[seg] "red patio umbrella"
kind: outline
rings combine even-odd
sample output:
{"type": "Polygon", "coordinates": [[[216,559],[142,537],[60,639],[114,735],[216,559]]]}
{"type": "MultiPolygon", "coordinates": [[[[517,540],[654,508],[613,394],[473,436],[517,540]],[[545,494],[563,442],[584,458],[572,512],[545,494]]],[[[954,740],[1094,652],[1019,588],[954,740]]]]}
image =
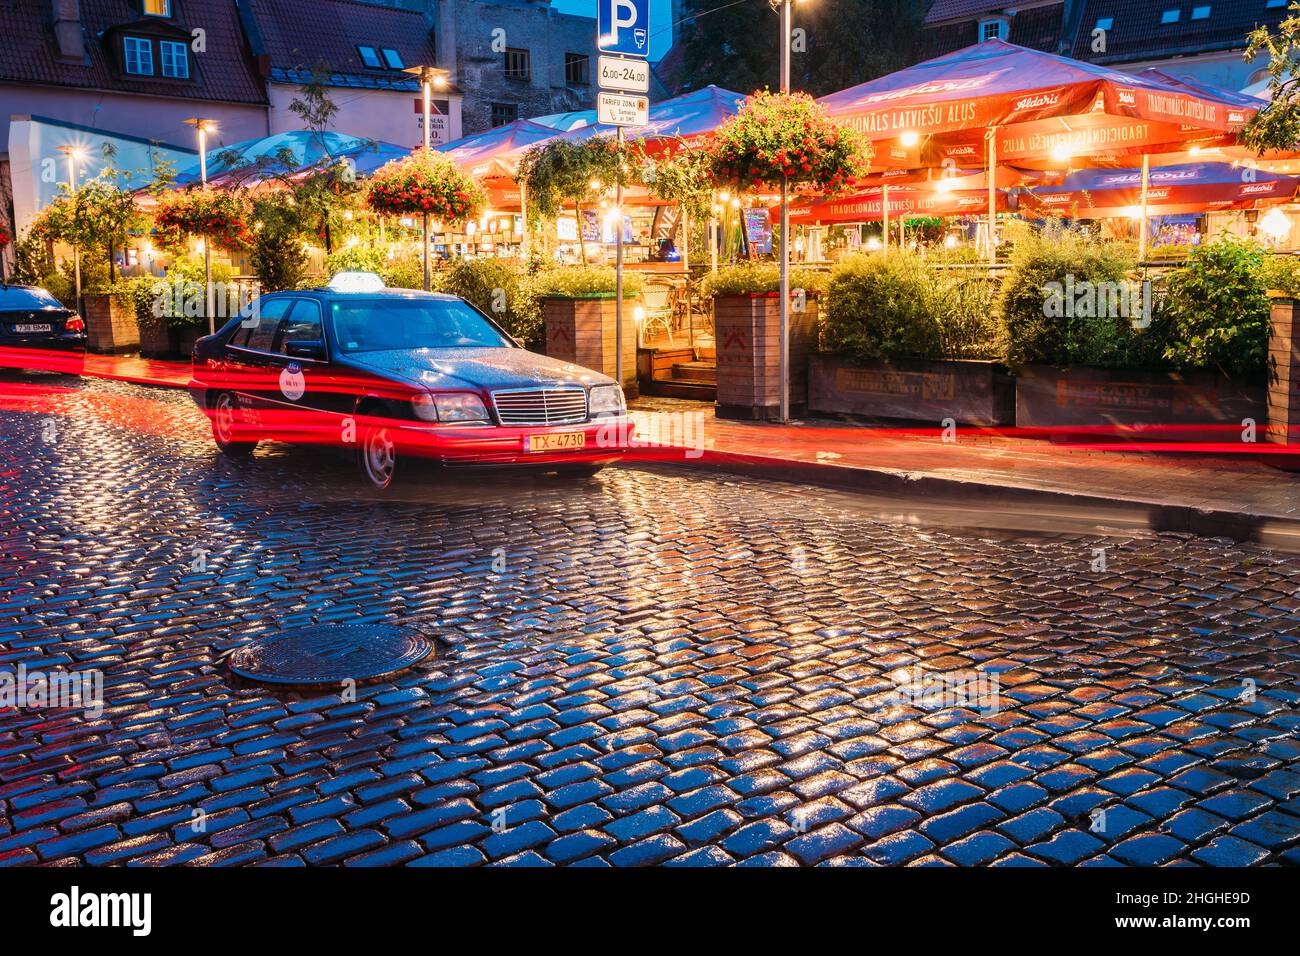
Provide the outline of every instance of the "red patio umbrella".
{"type": "MultiPolygon", "coordinates": [[[[1260,204],[1287,200],[1295,195],[1300,181],[1293,177],[1244,168],[1224,163],[1202,163],[1162,167],[1151,170],[1146,202],[1161,214],[1178,214],[1237,208],[1252,208],[1260,204]]],[[[1023,205],[1043,212],[1057,210],[1071,218],[1108,218],[1132,215],[1142,201],[1140,172],[1133,170],[1090,169],[1072,172],[1059,183],[1035,187],[1022,196],[1023,205]]]]}
{"type": "MultiPolygon", "coordinates": [[[[877,148],[877,165],[912,166],[967,165],[981,161],[988,170],[1005,161],[1022,167],[1045,163],[1089,165],[1079,160],[1095,153],[1136,154],[1167,152],[1193,145],[1213,146],[1235,143],[1235,132],[1254,114],[1252,107],[1185,86],[1175,86],[995,40],[989,40],[820,99],[831,115],[863,133],[877,148]]],[[[995,184],[988,182],[990,207],[995,184]]]]}

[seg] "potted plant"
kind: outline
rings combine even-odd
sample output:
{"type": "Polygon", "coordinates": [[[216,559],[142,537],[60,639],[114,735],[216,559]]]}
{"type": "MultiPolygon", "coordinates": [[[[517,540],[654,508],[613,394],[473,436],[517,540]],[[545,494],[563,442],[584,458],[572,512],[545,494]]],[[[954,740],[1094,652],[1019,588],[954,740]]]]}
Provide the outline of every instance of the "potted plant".
{"type": "MultiPolygon", "coordinates": [[[[834,193],[842,191],[861,170],[869,152],[858,133],[831,120],[820,106],[807,95],[760,92],[747,99],[737,114],[718,128],[709,147],[714,180],[740,191],[773,192],[784,184],[807,192],[834,193]]],[[[779,276],[775,266],[740,267],[713,276],[708,286],[713,295],[718,387],[717,410],[718,416],[761,419],[779,417],[782,385],[780,380],[781,304],[779,300],[779,276]]],[[[807,295],[814,282],[791,279],[790,290],[798,305],[789,309],[789,405],[794,412],[806,406],[806,355],[815,340],[817,298],[807,295]]]]}
{"type": "MultiPolygon", "coordinates": [[[[110,167],[74,190],[63,184],[56,199],[43,209],[32,225],[29,238],[48,244],[58,241],[74,247],[79,261],[89,349],[110,352],[129,350],[138,345],[139,335],[133,307],[110,292],[115,280],[113,254],[115,248],[125,242],[131,231],[143,224],[143,218],[136,207],[134,196],[117,184],[115,171],[110,167]]],[[[71,299],[76,299],[75,284],[71,299]]]]}
{"type": "Polygon", "coordinates": [[[1131,251],[1062,229],[1018,241],[998,298],[1009,362],[1016,370],[1017,426],[1089,433],[1117,430],[1176,440],[1236,441],[1265,417],[1263,377],[1268,335],[1268,304],[1261,272],[1262,254],[1249,244],[1223,240],[1198,247],[1186,265],[1169,273],[1163,308],[1158,309],[1151,283],[1135,278],[1131,251]]]}
{"type": "MultiPolygon", "coordinates": [[[[541,303],[547,355],[593,369],[613,378],[618,379],[615,294],[616,280],[614,268],[585,266],[552,269],[537,273],[532,280],[530,294],[541,303]]],[[[641,277],[633,272],[624,276],[622,385],[629,396],[637,394],[636,361],[636,323],[632,301],[641,291],[641,277]]]]}
{"type": "Polygon", "coordinates": [[[918,255],[903,252],[849,255],[831,271],[821,325],[821,352],[811,355],[809,367],[809,407],[812,411],[931,422],[952,422],[990,426],[1012,423],[1014,416],[1014,387],[1000,360],[1001,348],[991,306],[996,287],[986,275],[950,274],[929,270],[918,255]]]}

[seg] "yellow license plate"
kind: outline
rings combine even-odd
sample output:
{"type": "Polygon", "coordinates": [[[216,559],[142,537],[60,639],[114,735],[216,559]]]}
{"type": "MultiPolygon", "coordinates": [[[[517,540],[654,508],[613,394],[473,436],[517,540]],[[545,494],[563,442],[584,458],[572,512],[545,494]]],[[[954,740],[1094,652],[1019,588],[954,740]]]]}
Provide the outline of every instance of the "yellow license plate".
{"type": "Polygon", "coordinates": [[[575,433],[556,433],[528,436],[528,452],[570,451],[585,448],[585,433],[577,432],[575,433]]]}

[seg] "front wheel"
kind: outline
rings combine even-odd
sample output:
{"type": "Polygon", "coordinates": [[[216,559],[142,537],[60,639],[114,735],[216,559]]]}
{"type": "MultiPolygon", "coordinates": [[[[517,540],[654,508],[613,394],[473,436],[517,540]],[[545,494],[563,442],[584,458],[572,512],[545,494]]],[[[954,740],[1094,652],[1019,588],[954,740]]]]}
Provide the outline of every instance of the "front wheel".
{"type": "Polygon", "coordinates": [[[252,454],[258,441],[237,440],[239,417],[233,394],[221,391],[212,402],[212,432],[214,441],[221,453],[233,457],[246,457],[252,454]]]}
{"type": "Polygon", "coordinates": [[[372,487],[379,491],[387,491],[391,486],[397,473],[398,465],[398,455],[396,447],[388,428],[378,427],[367,430],[357,454],[359,467],[362,474],[372,487]]]}

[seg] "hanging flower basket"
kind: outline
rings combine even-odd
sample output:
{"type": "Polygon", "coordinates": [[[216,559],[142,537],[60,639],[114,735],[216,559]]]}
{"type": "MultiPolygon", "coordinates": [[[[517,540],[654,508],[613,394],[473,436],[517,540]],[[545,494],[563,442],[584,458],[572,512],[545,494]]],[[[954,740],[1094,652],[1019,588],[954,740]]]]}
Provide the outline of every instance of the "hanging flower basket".
{"type": "Polygon", "coordinates": [[[161,199],[154,212],[154,225],[159,243],[166,248],[178,248],[189,237],[201,236],[223,249],[234,251],[248,247],[252,238],[249,228],[249,205],[241,194],[207,188],[168,194],[161,199]]]}
{"type": "Polygon", "coordinates": [[[741,190],[763,191],[779,187],[783,176],[794,186],[821,193],[841,193],[864,170],[871,149],[855,131],[836,122],[807,94],[780,94],[761,91],[748,98],[736,115],[717,129],[710,149],[716,178],[741,190]]]}
{"type": "Polygon", "coordinates": [[[460,222],[474,217],[487,200],[483,190],[472,178],[461,171],[451,159],[433,151],[418,149],[407,156],[384,165],[374,173],[369,182],[366,197],[368,207],[377,213],[395,215],[421,215],[426,213],[444,222],[460,222]]]}

